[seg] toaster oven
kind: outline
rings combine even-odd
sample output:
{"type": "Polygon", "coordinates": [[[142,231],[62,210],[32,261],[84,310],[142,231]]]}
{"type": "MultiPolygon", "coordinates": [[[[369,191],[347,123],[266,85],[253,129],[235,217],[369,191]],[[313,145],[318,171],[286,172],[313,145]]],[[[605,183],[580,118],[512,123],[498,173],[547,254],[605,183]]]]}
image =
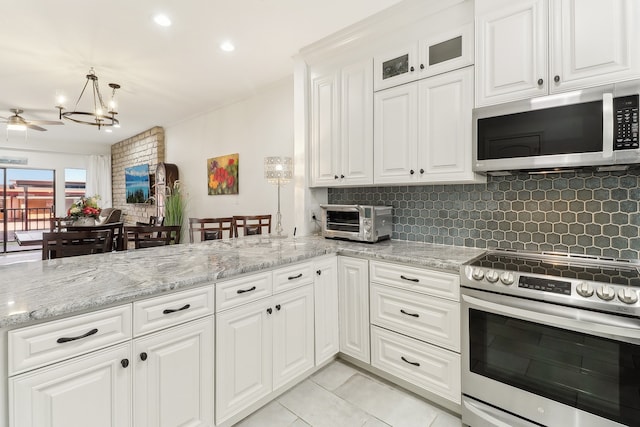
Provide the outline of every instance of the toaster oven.
{"type": "Polygon", "coordinates": [[[392,233],[392,207],[388,206],[356,205],[321,205],[322,212],[321,223],[322,234],[324,238],[343,239],[371,243],[390,238],[392,233]]]}

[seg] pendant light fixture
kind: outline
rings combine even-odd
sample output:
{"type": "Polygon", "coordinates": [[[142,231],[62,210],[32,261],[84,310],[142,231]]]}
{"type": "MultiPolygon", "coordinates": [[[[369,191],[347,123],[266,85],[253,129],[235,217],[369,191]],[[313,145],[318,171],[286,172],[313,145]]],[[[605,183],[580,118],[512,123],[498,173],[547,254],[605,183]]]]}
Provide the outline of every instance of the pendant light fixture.
{"type": "Polygon", "coordinates": [[[78,123],[95,126],[99,129],[103,127],[119,126],[119,122],[116,118],[117,112],[115,98],[115,93],[121,86],[115,83],[109,83],[108,87],[112,88],[111,99],[106,106],[99,90],[98,77],[92,67],[87,75],[85,84],[72,111],[64,111],[65,107],[61,103],[55,107],[59,110],[59,117],[78,123]],[[93,94],[93,107],[91,111],[83,111],[79,110],[79,104],[86,90],[90,84],[93,94]]]}

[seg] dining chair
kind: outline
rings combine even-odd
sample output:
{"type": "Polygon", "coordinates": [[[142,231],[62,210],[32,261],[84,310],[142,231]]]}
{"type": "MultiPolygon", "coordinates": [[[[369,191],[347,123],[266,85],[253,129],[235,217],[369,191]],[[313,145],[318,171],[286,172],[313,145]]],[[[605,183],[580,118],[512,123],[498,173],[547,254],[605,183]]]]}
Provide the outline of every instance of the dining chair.
{"type": "Polygon", "coordinates": [[[83,255],[102,253],[111,251],[113,239],[111,230],[102,230],[98,231],[75,231],[47,232],[43,233],[42,248],[42,260],[83,255]]]}
{"type": "Polygon", "coordinates": [[[272,215],[267,215],[239,216],[233,216],[234,232],[234,237],[239,237],[239,233],[238,229],[242,229],[242,235],[270,234],[271,232],[271,219],[272,215]],[[266,228],[266,234],[264,232],[266,228]]]}
{"type": "Polygon", "coordinates": [[[67,225],[66,228],[67,231],[97,231],[110,230],[112,233],[113,241],[112,250],[121,251],[126,249],[125,245],[124,226],[124,222],[115,222],[109,223],[100,224],[92,226],[81,226],[67,225]]]}
{"type": "Polygon", "coordinates": [[[161,246],[179,243],[180,237],[181,226],[157,226],[146,225],[142,226],[125,226],[124,228],[127,241],[134,243],[134,248],[138,249],[161,246]]]}
{"type": "Polygon", "coordinates": [[[139,222],[141,221],[136,222],[136,226],[163,226],[164,224],[165,217],[163,216],[150,216],[148,222],[139,222]]]}
{"type": "Polygon", "coordinates": [[[219,218],[189,218],[189,233],[190,243],[194,243],[194,236],[198,231],[200,235],[200,241],[224,239],[224,232],[227,231],[229,238],[233,237],[234,230],[233,225],[234,222],[233,217],[221,217],[219,218]]]}
{"type": "Polygon", "coordinates": [[[64,217],[51,217],[50,220],[50,231],[53,232],[57,232],[64,231],[66,228],[68,223],[70,222],[68,218],[64,217]]]}
{"type": "Polygon", "coordinates": [[[96,221],[96,225],[100,225],[121,222],[122,211],[121,209],[113,208],[106,208],[101,211],[99,216],[96,221]]]}

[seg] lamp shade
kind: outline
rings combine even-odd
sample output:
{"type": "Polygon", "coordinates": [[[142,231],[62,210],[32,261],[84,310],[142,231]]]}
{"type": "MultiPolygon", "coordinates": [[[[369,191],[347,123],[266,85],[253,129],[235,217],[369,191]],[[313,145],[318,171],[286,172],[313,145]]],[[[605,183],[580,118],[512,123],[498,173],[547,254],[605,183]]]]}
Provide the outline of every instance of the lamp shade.
{"type": "Polygon", "coordinates": [[[264,160],[264,176],[267,181],[274,184],[285,184],[293,179],[293,162],[291,157],[266,157],[264,160]]]}

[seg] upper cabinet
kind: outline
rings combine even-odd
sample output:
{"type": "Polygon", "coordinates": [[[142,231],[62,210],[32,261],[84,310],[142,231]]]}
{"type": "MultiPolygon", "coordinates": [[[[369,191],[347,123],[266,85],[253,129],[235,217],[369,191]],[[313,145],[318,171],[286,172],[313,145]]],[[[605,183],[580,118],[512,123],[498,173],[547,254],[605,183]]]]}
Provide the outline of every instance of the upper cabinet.
{"type": "Polygon", "coordinates": [[[634,30],[633,23],[640,21],[640,9],[634,0],[613,0],[605,2],[594,0],[521,0],[514,1],[476,0],[476,59],[476,106],[489,105],[582,88],[640,77],[640,32],[634,30]]]}
{"type": "Polygon", "coordinates": [[[372,155],[373,137],[373,72],[371,60],[369,59],[326,71],[311,71],[311,84],[311,186],[326,186],[365,185],[373,183],[373,159],[372,155]]]}
{"type": "Polygon", "coordinates": [[[469,24],[453,30],[440,33],[435,36],[407,44],[397,49],[388,51],[383,54],[374,57],[374,87],[376,91],[388,88],[473,64],[473,27],[469,24]]]}

